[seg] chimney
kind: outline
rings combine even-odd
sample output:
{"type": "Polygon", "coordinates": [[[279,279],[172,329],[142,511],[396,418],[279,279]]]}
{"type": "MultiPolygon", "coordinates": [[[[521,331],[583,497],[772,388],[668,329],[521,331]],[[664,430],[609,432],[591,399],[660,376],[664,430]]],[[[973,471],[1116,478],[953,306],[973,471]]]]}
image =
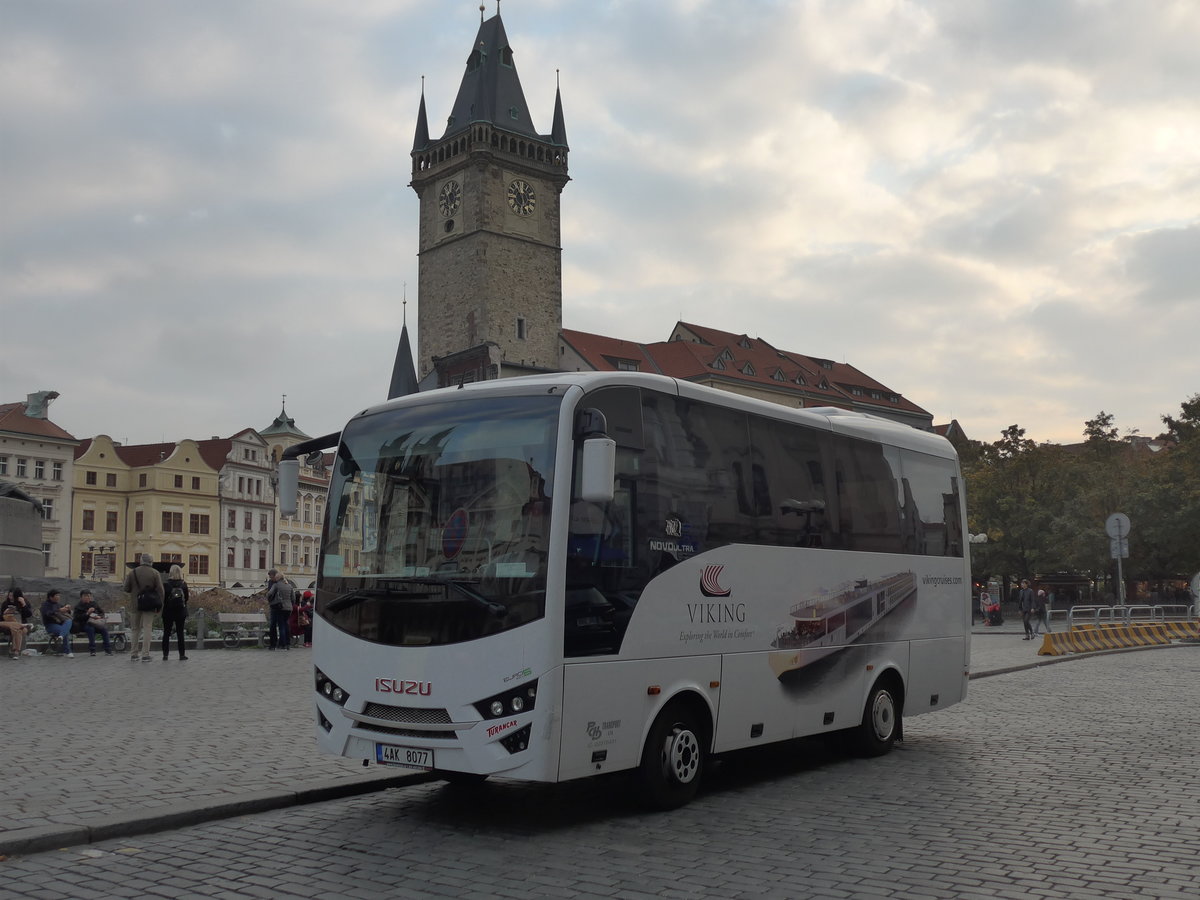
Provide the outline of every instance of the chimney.
{"type": "Polygon", "coordinates": [[[29,418],[46,420],[50,402],[59,397],[59,393],[55,391],[41,391],[28,394],[25,406],[25,413],[29,418]]]}

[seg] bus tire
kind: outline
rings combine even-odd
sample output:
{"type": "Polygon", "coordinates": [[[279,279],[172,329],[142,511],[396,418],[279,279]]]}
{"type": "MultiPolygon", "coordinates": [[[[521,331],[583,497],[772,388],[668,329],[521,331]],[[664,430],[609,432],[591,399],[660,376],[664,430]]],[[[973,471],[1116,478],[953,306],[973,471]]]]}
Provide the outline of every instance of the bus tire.
{"type": "Polygon", "coordinates": [[[671,703],[659,714],[651,728],[642,754],[639,772],[639,779],[646,805],[654,809],[669,810],[685,805],[696,795],[704,772],[706,753],[704,745],[705,733],[699,717],[684,703],[676,701],[671,703]]]}
{"type": "Polygon", "coordinates": [[[902,699],[895,679],[881,678],[873,686],[866,702],[861,723],[850,732],[852,750],[857,756],[868,757],[881,756],[889,752],[899,736],[902,711],[902,699]]]}

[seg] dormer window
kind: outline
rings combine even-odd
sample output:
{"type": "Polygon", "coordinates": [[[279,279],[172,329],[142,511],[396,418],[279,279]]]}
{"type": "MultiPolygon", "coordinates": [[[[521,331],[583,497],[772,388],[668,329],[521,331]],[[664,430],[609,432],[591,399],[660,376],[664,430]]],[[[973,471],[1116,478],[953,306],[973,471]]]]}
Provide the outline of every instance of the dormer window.
{"type": "Polygon", "coordinates": [[[778,382],[782,382],[786,380],[784,375],[781,369],[776,369],[773,375],[772,374],[772,379],[778,382]]]}
{"type": "Polygon", "coordinates": [[[718,356],[711,364],[711,368],[718,370],[723,370],[726,368],[723,361],[722,357],[718,356]]]}
{"type": "Polygon", "coordinates": [[[801,386],[806,386],[806,380],[802,374],[798,374],[794,379],[794,383],[801,386]]]}
{"type": "Polygon", "coordinates": [[[752,345],[749,339],[744,336],[739,342],[739,346],[744,349],[748,350],[752,348],[752,345]]]}
{"type": "Polygon", "coordinates": [[[756,374],[755,370],[751,363],[747,362],[742,367],[740,371],[745,375],[752,376],[756,374]]]}
{"type": "Polygon", "coordinates": [[[513,54],[511,48],[506,46],[500,50],[500,63],[508,67],[513,67],[513,54]]]}
{"type": "Polygon", "coordinates": [[[512,120],[518,120],[519,116],[519,112],[517,107],[513,106],[509,108],[509,115],[512,120]]]}
{"type": "Polygon", "coordinates": [[[477,71],[480,67],[482,59],[482,54],[480,50],[476,49],[469,55],[467,62],[467,71],[468,73],[477,71]]]}
{"type": "Polygon", "coordinates": [[[863,396],[863,391],[861,387],[855,386],[851,388],[852,395],[857,396],[863,396]]]}

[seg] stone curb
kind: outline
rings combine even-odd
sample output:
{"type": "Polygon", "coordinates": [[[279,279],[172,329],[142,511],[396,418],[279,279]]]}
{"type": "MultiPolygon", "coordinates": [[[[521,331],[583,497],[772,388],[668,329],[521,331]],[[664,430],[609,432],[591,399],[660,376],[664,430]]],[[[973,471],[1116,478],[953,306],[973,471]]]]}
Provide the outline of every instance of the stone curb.
{"type": "Polygon", "coordinates": [[[159,810],[133,811],[117,814],[91,824],[37,826],[0,833],[0,856],[24,855],[92,843],[104,840],[184,827],[226,818],[360,795],[429,781],[432,776],[420,773],[353,780],[343,779],[310,786],[294,791],[265,791],[243,794],[232,800],[211,800],[159,810]]]}
{"type": "Polygon", "coordinates": [[[1176,648],[1189,645],[1180,641],[1179,643],[1138,646],[1070,654],[1064,656],[1040,658],[1034,662],[977,672],[971,672],[968,677],[971,680],[1005,674],[1092,657],[1148,650],[1159,650],[1176,648]]]}

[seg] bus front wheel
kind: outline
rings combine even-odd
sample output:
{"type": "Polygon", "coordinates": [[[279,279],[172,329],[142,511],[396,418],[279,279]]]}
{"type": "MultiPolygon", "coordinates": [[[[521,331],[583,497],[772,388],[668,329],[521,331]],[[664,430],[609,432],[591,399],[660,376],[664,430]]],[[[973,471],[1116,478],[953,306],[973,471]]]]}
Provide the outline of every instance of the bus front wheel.
{"type": "Polygon", "coordinates": [[[697,793],[705,765],[704,733],[698,717],[684,703],[671,703],[659,715],[650,730],[642,755],[639,773],[644,800],[651,808],[663,810],[673,809],[688,803],[697,793]]]}
{"type": "Polygon", "coordinates": [[[902,711],[902,702],[895,683],[881,679],[873,687],[867,699],[862,720],[858,727],[852,730],[852,748],[859,756],[872,757],[884,755],[890,750],[899,736],[902,711]]]}

